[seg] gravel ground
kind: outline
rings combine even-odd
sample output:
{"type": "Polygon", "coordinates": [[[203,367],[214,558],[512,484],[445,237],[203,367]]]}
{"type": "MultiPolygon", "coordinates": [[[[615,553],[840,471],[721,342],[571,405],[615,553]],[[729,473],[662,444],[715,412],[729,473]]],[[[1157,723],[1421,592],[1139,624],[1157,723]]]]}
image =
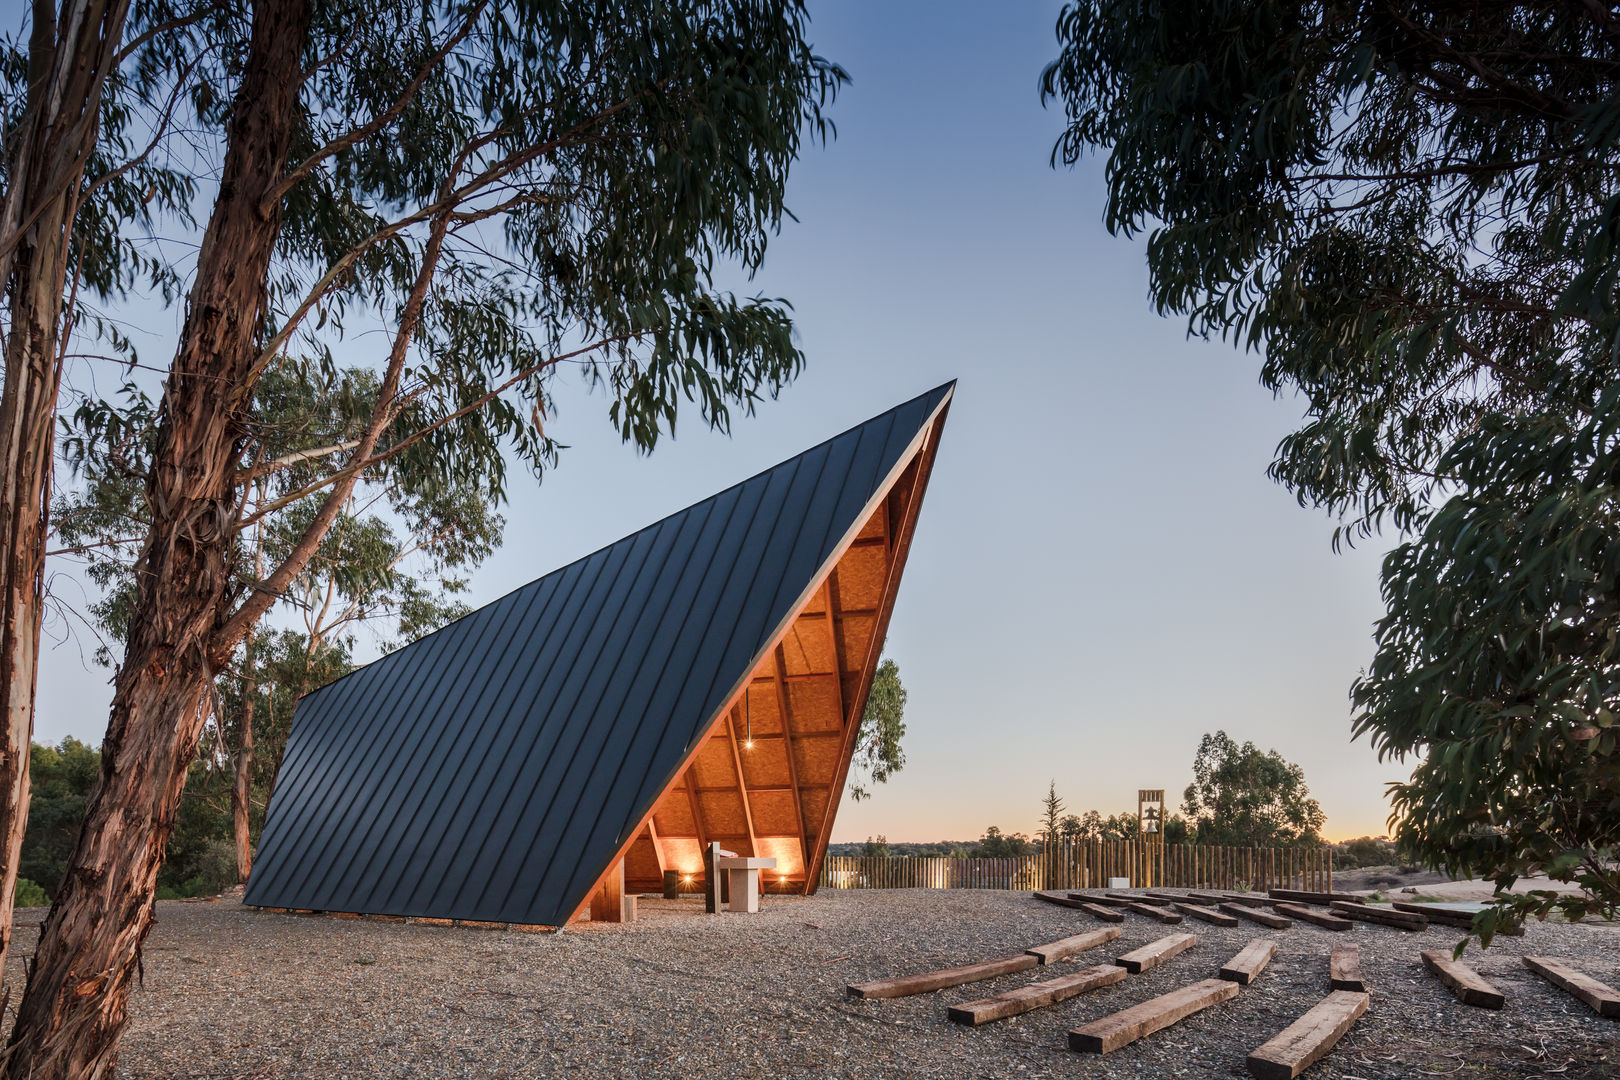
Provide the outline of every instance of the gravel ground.
{"type": "MultiPolygon", "coordinates": [[[[122,1078],[561,1077],[634,1078],[737,1077],[1094,1077],[1143,1079],[1244,1076],[1243,1059],[1327,992],[1327,955],[1336,940],[1355,940],[1374,996],[1370,1012],[1308,1077],[1371,1080],[1432,1076],[1599,1078],[1620,1074],[1620,1021],[1606,1020],[1530,973],[1517,959],[1525,951],[1564,957],[1598,979],[1620,986],[1620,927],[1544,923],[1471,959],[1509,998],[1501,1013],[1464,1007],[1420,967],[1418,952],[1455,943],[1455,931],[1408,932],[1364,925],[1340,935],[1299,924],[1287,932],[1188,924],[1169,928],[1129,915],[1121,939],[1072,961],[912,998],[864,1001],[846,997],[844,984],[1003,956],[1099,925],[1082,913],[1041,903],[1024,893],[960,890],[832,892],[809,898],[768,897],[761,915],[704,916],[698,899],[642,899],[640,922],[547,935],[256,912],[233,903],[163,902],[145,953],[145,984],[134,994],[120,1068],[122,1078]],[[1102,1058],[1066,1049],[1068,1029],[1216,972],[1247,940],[1272,935],[1281,946],[1268,971],[1236,998],[1102,1058]],[[968,1030],[946,1020],[945,1007],[1095,964],[1183,928],[1198,934],[1199,944],[1155,971],[1018,1018],[968,1030]]],[[[29,950],[41,911],[20,913],[19,953],[29,950]]]]}

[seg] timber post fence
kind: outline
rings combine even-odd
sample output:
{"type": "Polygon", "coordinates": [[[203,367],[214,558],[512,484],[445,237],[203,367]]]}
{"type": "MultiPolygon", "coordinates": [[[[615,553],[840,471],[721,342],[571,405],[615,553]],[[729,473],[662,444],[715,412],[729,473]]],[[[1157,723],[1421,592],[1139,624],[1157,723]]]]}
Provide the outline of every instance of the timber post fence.
{"type": "Polygon", "coordinates": [[[917,856],[826,856],[819,886],[842,889],[950,889],[963,888],[1020,890],[1105,888],[1112,878],[1127,878],[1133,887],[1263,891],[1273,888],[1295,888],[1321,892],[1332,890],[1332,848],[1327,845],[1283,847],[1241,847],[1210,845],[1167,845],[1150,849],[1132,840],[1056,843],[1030,855],[993,858],[917,856]]]}

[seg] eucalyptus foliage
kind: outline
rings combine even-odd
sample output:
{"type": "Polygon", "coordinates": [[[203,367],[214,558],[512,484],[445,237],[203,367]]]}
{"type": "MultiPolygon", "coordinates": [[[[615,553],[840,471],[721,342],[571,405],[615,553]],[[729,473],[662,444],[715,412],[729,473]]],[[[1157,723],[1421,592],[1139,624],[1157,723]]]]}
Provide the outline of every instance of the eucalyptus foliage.
{"type": "Polygon", "coordinates": [[[1193,761],[1193,782],[1185,789],[1182,808],[1188,820],[1186,826],[1201,844],[1241,846],[1291,845],[1318,841],[1325,816],[1317,800],[1311,797],[1301,767],[1283,758],[1276,750],[1262,751],[1250,740],[1240,744],[1223,731],[1203,735],[1193,761]]]}
{"type": "Polygon", "coordinates": [[[1044,98],[1062,103],[1069,123],[1053,159],[1073,164],[1094,145],[1108,148],[1106,223],[1116,234],[1146,234],[1153,301],[1162,313],[1186,316],[1192,333],[1224,338],[1261,354],[1263,384],[1304,403],[1304,423],[1279,445],[1270,473],[1308,504],[1342,519],[1334,540],[1354,542],[1390,525],[1401,541],[1383,565],[1384,617],[1372,665],[1354,685],[1355,726],[1384,756],[1417,763],[1411,781],[1392,786],[1396,838],[1430,864],[1492,878],[1503,887],[1534,871],[1583,886],[1583,897],[1498,897],[1517,911],[1620,914],[1620,726],[1615,723],[1616,426],[1620,424],[1616,283],[1620,195],[1620,23],[1608,6],[1577,3],[1434,4],[1212,0],[1147,3],[1104,0],[1066,5],[1056,25],[1062,55],[1043,73],[1044,98]]]}
{"type": "Polygon", "coordinates": [[[872,797],[871,785],[885,782],[904,767],[905,757],[901,743],[906,731],[904,715],[908,694],[901,680],[898,665],[892,658],[883,658],[876,670],[857,735],[848,789],[852,800],[859,801],[872,797]]]}

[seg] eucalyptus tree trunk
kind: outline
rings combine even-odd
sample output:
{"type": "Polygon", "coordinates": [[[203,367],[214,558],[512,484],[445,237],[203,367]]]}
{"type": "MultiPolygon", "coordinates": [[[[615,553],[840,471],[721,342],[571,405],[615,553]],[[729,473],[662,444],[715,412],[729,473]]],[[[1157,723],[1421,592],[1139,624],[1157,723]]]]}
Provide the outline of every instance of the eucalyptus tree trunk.
{"type": "Polygon", "coordinates": [[[233,833],[239,881],[245,885],[250,877],[252,865],[251,820],[251,797],[254,756],[254,728],[257,686],[254,651],[256,635],[251,631],[244,644],[243,663],[245,674],[243,679],[236,748],[232,757],[233,777],[231,802],[233,833]]]}
{"type": "Polygon", "coordinates": [[[9,289],[9,325],[4,347],[4,386],[0,401],[0,708],[4,715],[4,734],[0,746],[0,971],[10,944],[14,893],[28,809],[30,748],[35,701],[54,428],[60,377],[60,337],[72,222],[85,166],[96,141],[102,87],[120,46],[128,0],[64,0],[59,22],[53,0],[35,0],[32,9],[27,106],[8,166],[9,185],[0,204],[0,290],[9,289]]]}
{"type": "Polygon", "coordinates": [[[267,275],[281,220],[273,192],[286,164],[299,107],[302,55],[311,19],[310,0],[256,0],[215,203],[199,252],[180,344],[166,384],[146,497],[152,516],[148,542],[135,568],[139,589],[102,750],[102,767],[72,859],[44,926],[4,1061],[4,1075],[15,1080],[84,1080],[111,1074],[142,943],[152,923],[157,875],[206,712],[210,680],[236,645],[217,632],[232,603],[233,526],[239,510],[235,471],[246,395],[238,395],[256,358],[265,315],[267,275]]]}

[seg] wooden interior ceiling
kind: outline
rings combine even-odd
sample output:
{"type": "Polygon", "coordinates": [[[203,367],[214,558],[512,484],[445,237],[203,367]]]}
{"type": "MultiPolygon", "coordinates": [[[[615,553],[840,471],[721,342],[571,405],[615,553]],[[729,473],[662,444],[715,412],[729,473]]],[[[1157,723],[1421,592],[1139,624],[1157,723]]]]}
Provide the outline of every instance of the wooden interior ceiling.
{"type": "Polygon", "coordinates": [[[813,891],[853,754],[861,715],[879,658],[910,531],[920,501],[917,478],[925,475],[934,443],[930,438],[857,532],[857,536],[809,596],[732,703],[719,716],[683,770],[661,796],[624,855],[625,888],[633,892],[659,889],[666,869],[682,875],[684,891],[692,891],[703,879],[702,849],[712,841],[739,855],[775,857],[777,869],[763,873],[762,887],[770,891],[813,891]]]}

